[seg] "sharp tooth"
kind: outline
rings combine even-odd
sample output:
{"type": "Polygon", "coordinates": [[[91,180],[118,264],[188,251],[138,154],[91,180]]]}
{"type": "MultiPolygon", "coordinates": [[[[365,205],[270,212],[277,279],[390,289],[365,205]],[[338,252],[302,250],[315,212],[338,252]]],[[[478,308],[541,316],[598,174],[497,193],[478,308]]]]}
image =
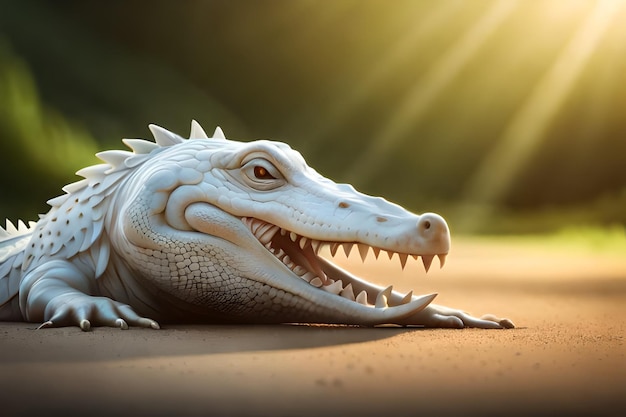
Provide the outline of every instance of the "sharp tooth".
{"type": "Polygon", "coordinates": [[[355,297],[351,282],[341,291],[340,295],[343,297],[348,299],[352,301],[355,301],[355,297]]]}
{"type": "Polygon", "coordinates": [[[276,257],[280,259],[282,259],[285,254],[285,253],[282,248],[281,248],[277,254],[275,254],[276,257]]]}
{"type": "Polygon", "coordinates": [[[361,243],[358,243],[357,245],[362,261],[364,262],[367,257],[369,246],[361,243]]]}
{"type": "Polygon", "coordinates": [[[255,236],[259,237],[262,236],[265,232],[273,227],[274,226],[268,223],[262,223],[258,222],[256,226],[255,233],[254,231],[255,236]]]}
{"type": "Polygon", "coordinates": [[[290,238],[293,242],[297,242],[296,241],[298,237],[298,235],[296,233],[292,232],[290,232],[290,238]]]}
{"type": "Polygon", "coordinates": [[[278,226],[272,225],[271,226],[265,233],[264,231],[264,235],[270,234],[272,238],[279,230],[278,226]]]}
{"type": "Polygon", "coordinates": [[[250,228],[252,232],[256,236],[258,230],[262,223],[255,219],[251,219],[250,228]]]}
{"type": "Polygon", "coordinates": [[[309,239],[305,237],[301,237],[300,242],[299,240],[299,245],[301,249],[304,249],[309,241],[309,239]]]}
{"type": "Polygon", "coordinates": [[[310,272],[308,272],[301,276],[301,278],[308,282],[309,282],[313,279],[317,277],[316,276],[313,272],[308,271],[310,272]]]}
{"type": "Polygon", "coordinates": [[[416,260],[418,259],[419,255],[413,254],[411,254],[411,257],[416,260]]]}
{"type": "Polygon", "coordinates": [[[379,295],[377,298],[375,306],[375,308],[388,308],[387,297],[383,295],[379,295]]]}
{"type": "Polygon", "coordinates": [[[331,284],[323,287],[321,288],[326,291],[336,295],[339,295],[343,288],[343,284],[341,280],[338,280],[331,284]]]}
{"type": "Polygon", "coordinates": [[[257,237],[261,243],[269,243],[276,233],[278,229],[276,226],[270,225],[272,226],[268,228],[263,231],[262,234],[257,233],[257,237]]]}
{"type": "Polygon", "coordinates": [[[378,259],[380,252],[381,249],[376,247],[372,247],[372,249],[374,253],[376,259],[378,259]]]}
{"type": "Polygon", "coordinates": [[[332,243],[330,248],[331,254],[334,257],[336,255],[338,248],[341,245],[337,243],[332,243]]]}
{"type": "Polygon", "coordinates": [[[367,294],[365,290],[363,290],[358,294],[355,301],[363,305],[368,305],[367,300],[367,294]]]}
{"type": "Polygon", "coordinates": [[[380,294],[384,294],[385,295],[389,298],[393,290],[393,285],[390,285],[381,291],[380,294]]]}
{"type": "Polygon", "coordinates": [[[400,302],[400,305],[409,303],[412,299],[413,294],[413,290],[411,290],[404,296],[400,302]]]}
{"type": "Polygon", "coordinates": [[[392,251],[387,251],[389,259],[391,260],[393,256],[396,253],[392,251]]]}
{"type": "Polygon", "coordinates": [[[285,236],[287,232],[285,229],[281,228],[280,230],[280,234],[281,236],[285,236]]]}
{"type": "Polygon", "coordinates": [[[285,255],[283,259],[282,257],[282,262],[285,264],[289,264],[291,261],[290,257],[287,255],[285,255]]]}
{"type": "Polygon", "coordinates": [[[315,240],[311,240],[311,245],[315,254],[317,254],[322,244],[320,241],[315,240]]]}
{"type": "Polygon", "coordinates": [[[316,277],[312,279],[309,283],[314,286],[320,288],[323,284],[322,280],[318,277],[316,275],[316,277]]]}
{"type": "Polygon", "coordinates": [[[352,243],[346,243],[342,244],[343,249],[346,255],[346,257],[349,257],[350,253],[352,249],[353,245],[352,243]]]}
{"type": "Polygon", "coordinates": [[[422,255],[422,261],[426,272],[428,272],[432,263],[432,261],[434,257],[433,255],[422,255]]]}
{"type": "Polygon", "coordinates": [[[440,263],[440,268],[444,268],[443,267],[445,264],[447,254],[439,254],[441,255],[437,255],[439,259],[440,263]]]}
{"type": "Polygon", "coordinates": [[[400,253],[399,256],[400,261],[403,271],[405,267],[407,262],[408,256],[408,254],[400,253]]]}
{"type": "Polygon", "coordinates": [[[375,306],[377,308],[384,308],[388,307],[388,303],[387,301],[392,291],[393,286],[389,286],[383,290],[378,294],[376,299],[375,306]]]}
{"type": "Polygon", "coordinates": [[[301,276],[307,272],[307,270],[301,266],[299,265],[297,265],[293,270],[294,273],[300,276],[301,276]]]}

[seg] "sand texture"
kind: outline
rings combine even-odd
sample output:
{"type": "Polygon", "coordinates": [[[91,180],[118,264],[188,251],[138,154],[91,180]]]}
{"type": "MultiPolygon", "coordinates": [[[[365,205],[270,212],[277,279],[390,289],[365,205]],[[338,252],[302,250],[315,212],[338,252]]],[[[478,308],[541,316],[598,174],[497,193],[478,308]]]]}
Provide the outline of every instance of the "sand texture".
{"type": "Polygon", "coordinates": [[[87,334],[74,327],[35,331],[32,323],[0,323],[0,416],[205,416],[532,416],[626,416],[626,256],[598,251],[573,251],[519,244],[463,241],[457,244],[445,268],[425,275],[419,264],[412,261],[402,273],[398,261],[344,259],[339,261],[356,273],[375,278],[380,284],[395,283],[400,290],[415,289],[416,293],[439,292],[436,302],[479,314],[493,313],[510,318],[519,326],[514,330],[366,328],[331,326],[216,326],[186,325],[166,326],[160,331],[132,328],[128,331],[97,327],[87,334]]]}

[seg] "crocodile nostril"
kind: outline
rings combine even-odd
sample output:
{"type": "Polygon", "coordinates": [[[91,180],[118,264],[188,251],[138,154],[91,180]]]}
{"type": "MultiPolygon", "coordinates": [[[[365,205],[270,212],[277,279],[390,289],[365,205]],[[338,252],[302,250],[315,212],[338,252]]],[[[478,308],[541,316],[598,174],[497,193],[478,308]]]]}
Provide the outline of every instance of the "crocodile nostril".
{"type": "Polygon", "coordinates": [[[428,237],[429,239],[434,238],[441,234],[448,234],[448,230],[447,225],[444,219],[440,216],[433,213],[423,213],[420,217],[417,223],[418,233],[421,233],[424,237],[428,237]]]}

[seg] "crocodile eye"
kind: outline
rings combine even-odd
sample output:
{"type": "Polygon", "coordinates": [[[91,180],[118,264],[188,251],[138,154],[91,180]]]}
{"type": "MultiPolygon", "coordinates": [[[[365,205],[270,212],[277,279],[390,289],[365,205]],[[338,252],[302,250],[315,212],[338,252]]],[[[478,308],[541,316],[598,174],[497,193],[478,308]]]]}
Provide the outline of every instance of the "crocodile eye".
{"type": "Polygon", "coordinates": [[[255,158],[243,164],[240,171],[242,175],[240,178],[249,186],[257,190],[266,191],[274,189],[283,185],[286,181],[281,172],[269,161],[263,158],[255,158]]]}
{"type": "Polygon", "coordinates": [[[258,179],[267,179],[265,180],[277,179],[272,175],[271,175],[267,169],[262,166],[258,165],[256,167],[255,165],[253,172],[254,172],[254,176],[258,179]]]}

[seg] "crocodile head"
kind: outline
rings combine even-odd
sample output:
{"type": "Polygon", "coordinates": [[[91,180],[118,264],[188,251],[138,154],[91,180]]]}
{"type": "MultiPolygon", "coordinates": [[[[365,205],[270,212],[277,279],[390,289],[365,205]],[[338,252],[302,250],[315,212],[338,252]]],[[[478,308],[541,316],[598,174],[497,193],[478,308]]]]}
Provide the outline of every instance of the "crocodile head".
{"type": "MultiPolygon", "coordinates": [[[[417,297],[377,286],[342,269],[323,257],[323,253],[334,255],[340,246],[348,253],[355,246],[363,259],[370,250],[377,256],[382,251],[398,255],[403,268],[408,257],[421,258],[427,271],[436,255],[442,267],[450,247],[449,231],[445,220],[437,214],[416,215],[382,198],[362,194],[349,185],[335,183],[308,166],[302,156],[284,143],[268,141],[240,142],[225,139],[219,127],[210,139],[194,121],[190,141],[151,124],[151,129],[160,147],[151,151],[149,159],[142,161],[125,183],[128,191],[118,203],[115,233],[124,245],[116,249],[141,277],[172,297],[170,304],[184,304],[214,319],[268,322],[320,322],[370,325],[399,322],[418,312],[431,302],[435,294],[417,297]]],[[[127,143],[136,150],[146,146],[136,141],[127,143]]],[[[132,157],[124,163],[133,166],[132,157]]]]}

